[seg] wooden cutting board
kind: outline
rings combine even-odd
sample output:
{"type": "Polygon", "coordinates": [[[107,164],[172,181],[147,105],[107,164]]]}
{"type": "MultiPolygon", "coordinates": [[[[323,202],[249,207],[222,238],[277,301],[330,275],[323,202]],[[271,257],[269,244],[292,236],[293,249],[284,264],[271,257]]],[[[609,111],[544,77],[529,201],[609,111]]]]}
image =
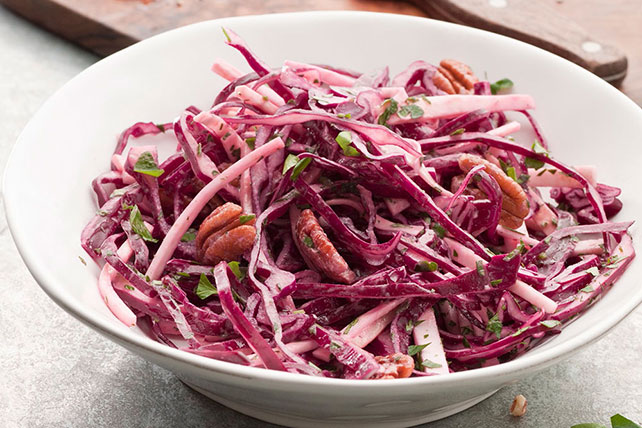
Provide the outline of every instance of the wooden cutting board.
{"type": "Polygon", "coordinates": [[[37,24],[100,55],[107,55],[138,41],[167,30],[199,21],[229,16],[309,10],[362,10],[424,16],[456,22],[508,35],[542,47],[577,63],[610,81],[619,84],[627,71],[627,59],[622,52],[628,53],[630,75],[622,87],[623,91],[642,105],[642,30],[642,2],[638,0],[413,0],[404,1],[382,0],[125,0],[0,0],[2,4],[37,24]]]}

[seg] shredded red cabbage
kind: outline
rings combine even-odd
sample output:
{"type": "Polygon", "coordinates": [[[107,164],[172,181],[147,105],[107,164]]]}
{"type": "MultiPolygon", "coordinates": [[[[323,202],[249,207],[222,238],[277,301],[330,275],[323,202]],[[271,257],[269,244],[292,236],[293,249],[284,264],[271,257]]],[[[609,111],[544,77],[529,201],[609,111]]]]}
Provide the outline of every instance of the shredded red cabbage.
{"type": "Polygon", "coordinates": [[[471,95],[446,95],[432,83],[437,67],[419,60],[396,76],[390,78],[388,68],[366,75],[328,66],[288,61],[275,70],[257,57],[237,34],[225,28],[227,43],[242,54],[252,71],[242,72],[219,59],[212,69],[230,82],[218,95],[209,111],[188,107],[171,123],[138,122],[124,131],[118,139],[109,170],[91,182],[100,207],[81,234],[81,245],[102,268],[98,284],[100,294],[114,315],[129,327],[137,325],[154,339],[190,353],[233,363],[310,375],[354,379],[372,379],[443,374],[501,363],[519,356],[596,300],[619,278],[635,256],[628,230],[632,222],[609,222],[621,208],[620,189],[600,183],[553,158],[541,128],[533,116],[534,100],[526,94],[491,95],[488,81],[477,82],[471,95]],[[204,258],[205,251],[232,231],[196,240],[213,210],[227,202],[240,206],[236,226],[255,232],[252,246],[240,255],[204,258]],[[173,132],[175,154],[159,161],[157,146],[129,147],[132,138],[173,132]],[[525,115],[539,141],[519,142],[509,136],[521,126],[506,120],[511,111],[525,115]],[[464,159],[474,159],[477,166],[465,168],[464,159]],[[410,356],[416,367],[401,367],[410,356]]]}

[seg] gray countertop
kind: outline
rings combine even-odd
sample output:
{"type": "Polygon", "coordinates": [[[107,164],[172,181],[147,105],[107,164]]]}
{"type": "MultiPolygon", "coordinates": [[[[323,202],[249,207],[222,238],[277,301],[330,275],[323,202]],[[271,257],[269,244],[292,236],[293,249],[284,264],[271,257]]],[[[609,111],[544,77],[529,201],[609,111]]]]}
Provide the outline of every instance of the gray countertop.
{"type": "MultiPolygon", "coordinates": [[[[218,426],[227,427],[271,426],[228,409],[190,390],[169,372],[151,364],[116,345],[78,322],[53,303],[40,289],[23,264],[10,235],[2,209],[0,213],[0,413],[0,426],[7,427],[169,427],[173,426],[202,427],[218,426]]],[[[638,309],[603,339],[572,358],[542,373],[505,388],[469,410],[430,425],[442,427],[567,427],[582,422],[600,422],[606,424],[612,414],[621,413],[636,421],[642,421],[642,347],[639,330],[642,325],[642,307],[638,309]],[[524,394],[528,400],[528,413],[520,419],[509,417],[508,408],[515,394],[524,394]]],[[[0,7],[0,165],[3,171],[10,150],[21,130],[43,102],[62,85],[99,58],[37,28],[0,7]]]]}

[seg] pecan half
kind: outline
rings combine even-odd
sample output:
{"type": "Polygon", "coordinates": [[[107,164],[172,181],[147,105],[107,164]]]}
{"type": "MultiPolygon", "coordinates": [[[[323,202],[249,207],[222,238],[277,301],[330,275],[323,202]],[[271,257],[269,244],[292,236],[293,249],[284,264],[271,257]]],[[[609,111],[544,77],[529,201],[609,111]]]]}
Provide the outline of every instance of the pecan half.
{"type": "Polygon", "coordinates": [[[458,160],[459,167],[466,173],[479,164],[484,166],[484,171],[494,178],[502,190],[503,195],[502,206],[502,210],[499,221],[502,226],[514,229],[520,227],[526,217],[529,213],[529,207],[526,194],[520,185],[504,173],[502,169],[493,163],[476,155],[466,153],[460,156],[458,160]]]}
{"type": "Polygon", "coordinates": [[[407,378],[412,374],[414,367],[414,359],[408,355],[400,353],[397,353],[385,356],[375,356],[375,360],[380,364],[378,371],[370,379],[384,379],[407,378]]]}
{"type": "Polygon", "coordinates": [[[201,262],[212,265],[222,261],[233,261],[252,247],[256,235],[255,222],[254,218],[241,224],[242,208],[236,204],[228,202],[212,211],[200,225],[195,241],[197,252],[197,257],[201,262]]]}
{"type": "Polygon", "coordinates": [[[296,225],[296,235],[299,250],[303,253],[304,257],[318,269],[331,279],[335,281],[350,284],[356,279],[356,275],[349,267],[345,260],[338,252],[321,227],[314,214],[310,209],[305,209],[301,213],[296,225]]]}
{"type": "Polygon", "coordinates": [[[433,81],[436,87],[449,94],[466,94],[473,92],[474,84],[478,82],[478,78],[473,73],[469,66],[459,61],[451,59],[445,59],[441,61],[437,71],[433,77],[433,81]]]}

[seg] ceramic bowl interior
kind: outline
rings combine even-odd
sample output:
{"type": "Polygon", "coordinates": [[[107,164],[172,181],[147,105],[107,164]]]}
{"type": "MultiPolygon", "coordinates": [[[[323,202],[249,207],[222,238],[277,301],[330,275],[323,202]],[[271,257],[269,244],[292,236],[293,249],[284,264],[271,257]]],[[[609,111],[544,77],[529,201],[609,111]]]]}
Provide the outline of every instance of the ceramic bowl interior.
{"type": "MultiPolygon", "coordinates": [[[[8,221],[21,255],[36,280],[50,297],[74,316],[119,343],[158,364],[171,369],[201,391],[230,406],[263,419],[293,425],[322,425],[367,423],[371,426],[405,425],[436,419],[466,408],[506,384],[548,366],[602,336],[642,301],[641,263],[633,263],[617,285],[580,318],[565,327],[564,331],[511,363],[445,376],[390,381],[352,381],[315,378],[233,365],[181,352],[152,341],[136,328],[130,330],[116,320],[101,301],[95,284],[99,268],[92,263],[82,264],[78,256],[90,260],[79,245],[80,231],[96,210],[89,182],[107,168],[117,135],[135,121],[169,122],[186,106],[208,107],[225,82],[209,70],[214,59],[221,56],[243,70],[249,70],[238,53],[223,43],[222,25],[228,26],[245,38],[254,51],[271,65],[278,66],[286,59],[330,64],[367,72],[389,65],[393,75],[418,58],[434,63],[443,58],[457,58],[469,64],[476,73],[492,81],[509,76],[515,83],[514,91],[532,94],[537,102],[536,116],[549,138],[553,155],[568,164],[597,164],[600,181],[622,187],[624,208],[617,219],[640,220],[642,211],[640,160],[642,156],[642,110],[601,79],[564,60],[532,46],[486,32],[432,20],[404,16],[350,12],[320,12],[233,18],[206,22],[171,31],[139,43],[95,64],[60,89],[37,113],[21,135],[7,165],[4,188],[8,221]]],[[[634,244],[640,249],[640,234],[634,229],[634,244]]]]}

